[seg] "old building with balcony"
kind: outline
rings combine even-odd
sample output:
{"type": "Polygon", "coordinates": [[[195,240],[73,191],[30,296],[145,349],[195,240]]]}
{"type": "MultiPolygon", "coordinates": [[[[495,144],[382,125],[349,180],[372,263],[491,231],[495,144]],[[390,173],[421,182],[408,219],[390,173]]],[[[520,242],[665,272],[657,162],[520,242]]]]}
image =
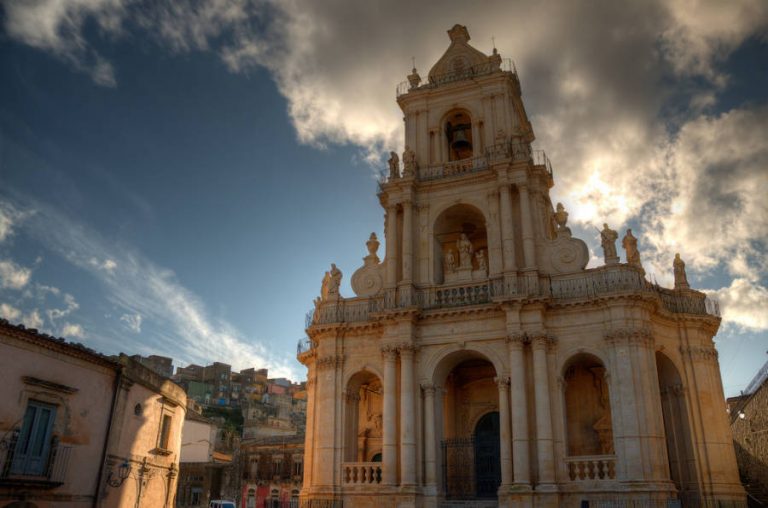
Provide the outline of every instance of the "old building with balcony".
{"type": "Polygon", "coordinates": [[[588,246],[570,232],[565,208],[549,199],[554,179],[549,159],[530,148],[535,136],[523,103],[520,81],[514,66],[494,50],[489,56],[470,46],[467,28],[457,25],[448,31],[451,45],[423,79],[415,68],[396,94],[406,122],[403,159],[392,151],[387,177],[380,182],[378,198],[385,212],[385,260],[378,257],[379,240],[372,233],[363,265],[350,278],[355,297],[340,296],[341,272],[334,264],[324,276],[320,296],[308,318],[306,342],[300,344],[298,358],[308,368],[306,447],[302,495],[308,506],[479,506],[583,506],[582,502],[624,506],[711,505],[740,506],[746,498],[738,476],[713,338],[720,324],[716,303],[687,285],[682,260],[675,260],[675,288],[662,288],[646,280],[635,238],[629,230],[624,237],[626,263],[616,254],[617,233],[605,225],[602,234],[605,264],[587,270],[588,246]]]}
{"type": "Polygon", "coordinates": [[[242,473],[241,496],[243,508],[299,508],[299,494],[302,486],[304,453],[304,436],[292,436],[276,436],[245,439],[241,445],[241,459],[242,473]]]}
{"type": "Polygon", "coordinates": [[[106,508],[132,506],[172,507],[176,486],[181,440],[181,428],[186,409],[186,396],[179,386],[127,356],[107,357],[87,348],[0,320],[0,394],[5,402],[0,407],[0,507],[23,506],[28,508],[101,506],[106,508]]]}

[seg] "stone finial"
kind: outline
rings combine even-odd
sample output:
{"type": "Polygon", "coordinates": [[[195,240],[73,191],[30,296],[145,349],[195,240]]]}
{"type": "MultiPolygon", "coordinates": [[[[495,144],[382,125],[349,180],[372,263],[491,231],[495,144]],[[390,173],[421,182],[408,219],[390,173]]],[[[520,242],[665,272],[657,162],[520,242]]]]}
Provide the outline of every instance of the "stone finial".
{"type": "Polygon", "coordinates": [[[466,26],[457,24],[447,31],[447,32],[451,41],[454,42],[467,43],[470,39],[470,37],[466,26]]]}
{"type": "Polygon", "coordinates": [[[674,289],[690,289],[685,268],[685,262],[681,258],[679,253],[676,253],[673,263],[674,281],[674,289]]]}
{"type": "Polygon", "coordinates": [[[632,233],[631,229],[627,229],[625,236],[622,240],[622,245],[625,250],[627,264],[639,268],[643,274],[645,273],[641,263],[639,251],[637,245],[637,238],[632,233]]]}
{"type": "Polygon", "coordinates": [[[618,238],[618,233],[610,228],[607,223],[604,223],[604,227],[602,231],[600,231],[601,243],[604,253],[605,264],[607,265],[619,263],[619,258],[616,249],[615,243],[618,238]]]}
{"type": "Polygon", "coordinates": [[[364,259],[365,265],[372,264],[377,264],[381,261],[377,255],[377,251],[380,245],[375,232],[372,232],[366,244],[369,253],[364,259]]]}

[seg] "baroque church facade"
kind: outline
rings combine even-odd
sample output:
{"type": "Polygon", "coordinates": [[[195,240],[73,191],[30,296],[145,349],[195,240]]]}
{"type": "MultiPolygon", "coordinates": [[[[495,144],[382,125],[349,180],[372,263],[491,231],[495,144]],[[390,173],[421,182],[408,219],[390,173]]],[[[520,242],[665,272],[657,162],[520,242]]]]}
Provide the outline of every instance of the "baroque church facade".
{"type": "Polygon", "coordinates": [[[338,294],[342,274],[334,265],[326,275],[297,358],[308,368],[308,406],[302,499],[305,506],[393,507],[410,506],[552,506],[664,506],[677,499],[684,506],[742,506],[745,498],[739,479],[713,339],[720,322],[715,304],[686,284],[683,260],[675,259],[675,288],[662,288],[647,281],[631,230],[623,239],[627,262],[621,262],[616,252],[617,233],[606,225],[602,232],[605,265],[586,270],[589,254],[586,243],[572,236],[564,207],[549,200],[554,174],[544,153],[531,150],[535,132],[525,113],[517,71],[494,50],[489,56],[470,46],[467,29],[458,24],[448,31],[451,44],[424,80],[415,70],[398,89],[397,101],[405,116],[405,148],[402,159],[392,152],[387,177],[381,181],[378,195],[385,212],[385,259],[378,257],[379,241],[373,233],[366,243],[368,253],[350,281],[356,296],[348,299],[338,294]]]}

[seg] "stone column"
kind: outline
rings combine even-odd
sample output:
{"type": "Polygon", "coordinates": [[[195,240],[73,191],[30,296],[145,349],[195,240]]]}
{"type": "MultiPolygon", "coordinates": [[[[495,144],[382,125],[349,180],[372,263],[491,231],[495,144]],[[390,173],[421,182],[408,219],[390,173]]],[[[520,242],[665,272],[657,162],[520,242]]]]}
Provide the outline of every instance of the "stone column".
{"type": "Polygon", "coordinates": [[[522,223],[522,231],[524,254],[524,267],[527,269],[535,268],[536,264],[535,253],[535,245],[532,221],[532,212],[527,183],[518,185],[520,200],[520,204],[522,223]]]}
{"type": "Polygon", "coordinates": [[[397,410],[396,405],[397,391],[396,368],[396,350],[390,346],[386,346],[381,349],[384,361],[383,384],[383,431],[382,464],[383,471],[382,484],[387,485],[397,485],[397,452],[396,437],[397,426],[396,417],[397,410]]]}
{"type": "Polygon", "coordinates": [[[407,283],[411,283],[413,278],[413,249],[412,245],[413,239],[413,208],[410,200],[403,202],[403,232],[402,243],[403,269],[402,273],[403,277],[403,282],[407,283]]]}
{"type": "Polygon", "coordinates": [[[504,184],[499,189],[502,239],[503,259],[504,272],[513,271],[517,270],[514,248],[514,236],[512,218],[512,210],[510,190],[509,185],[504,184]]]}
{"type": "Polygon", "coordinates": [[[549,375],[547,367],[547,350],[552,340],[546,334],[540,333],[532,338],[535,399],[539,480],[539,484],[552,486],[555,482],[554,469],[554,456],[549,381],[549,375]]]}
{"type": "Polygon", "coordinates": [[[512,435],[512,450],[514,469],[514,484],[528,486],[530,482],[530,472],[528,442],[528,426],[527,403],[524,360],[523,349],[526,339],[523,333],[512,335],[508,339],[511,375],[511,383],[510,387],[511,393],[512,435]]]}
{"type": "Polygon", "coordinates": [[[427,487],[436,488],[437,482],[436,447],[435,429],[436,425],[435,418],[435,397],[436,387],[430,384],[422,385],[424,396],[424,433],[425,449],[424,453],[425,459],[425,483],[427,487]]]}
{"type": "Polygon", "coordinates": [[[509,392],[510,382],[509,378],[502,377],[496,379],[499,393],[499,412],[500,434],[500,454],[501,476],[501,487],[507,487],[512,484],[512,470],[511,447],[509,397],[509,392]]]}
{"type": "Polygon", "coordinates": [[[414,347],[409,344],[404,344],[399,348],[401,364],[400,373],[400,442],[401,486],[412,486],[416,484],[415,456],[416,452],[415,429],[414,383],[413,368],[414,347]]]}
{"type": "Polygon", "coordinates": [[[392,288],[396,286],[397,282],[397,259],[398,255],[397,238],[397,205],[391,205],[387,207],[387,211],[385,224],[386,228],[386,277],[385,281],[386,287],[392,288]]]}

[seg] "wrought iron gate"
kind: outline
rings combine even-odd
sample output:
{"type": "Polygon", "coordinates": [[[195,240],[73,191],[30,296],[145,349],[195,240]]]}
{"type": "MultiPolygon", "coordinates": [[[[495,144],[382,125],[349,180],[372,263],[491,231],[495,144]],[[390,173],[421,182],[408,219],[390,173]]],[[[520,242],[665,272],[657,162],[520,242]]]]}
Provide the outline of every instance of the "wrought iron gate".
{"type": "Polygon", "coordinates": [[[442,441],[443,463],[443,475],[446,499],[462,499],[495,498],[501,481],[500,466],[500,450],[498,413],[488,413],[477,425],[476,434],[468,438],[455,438],[442,441]]]}

